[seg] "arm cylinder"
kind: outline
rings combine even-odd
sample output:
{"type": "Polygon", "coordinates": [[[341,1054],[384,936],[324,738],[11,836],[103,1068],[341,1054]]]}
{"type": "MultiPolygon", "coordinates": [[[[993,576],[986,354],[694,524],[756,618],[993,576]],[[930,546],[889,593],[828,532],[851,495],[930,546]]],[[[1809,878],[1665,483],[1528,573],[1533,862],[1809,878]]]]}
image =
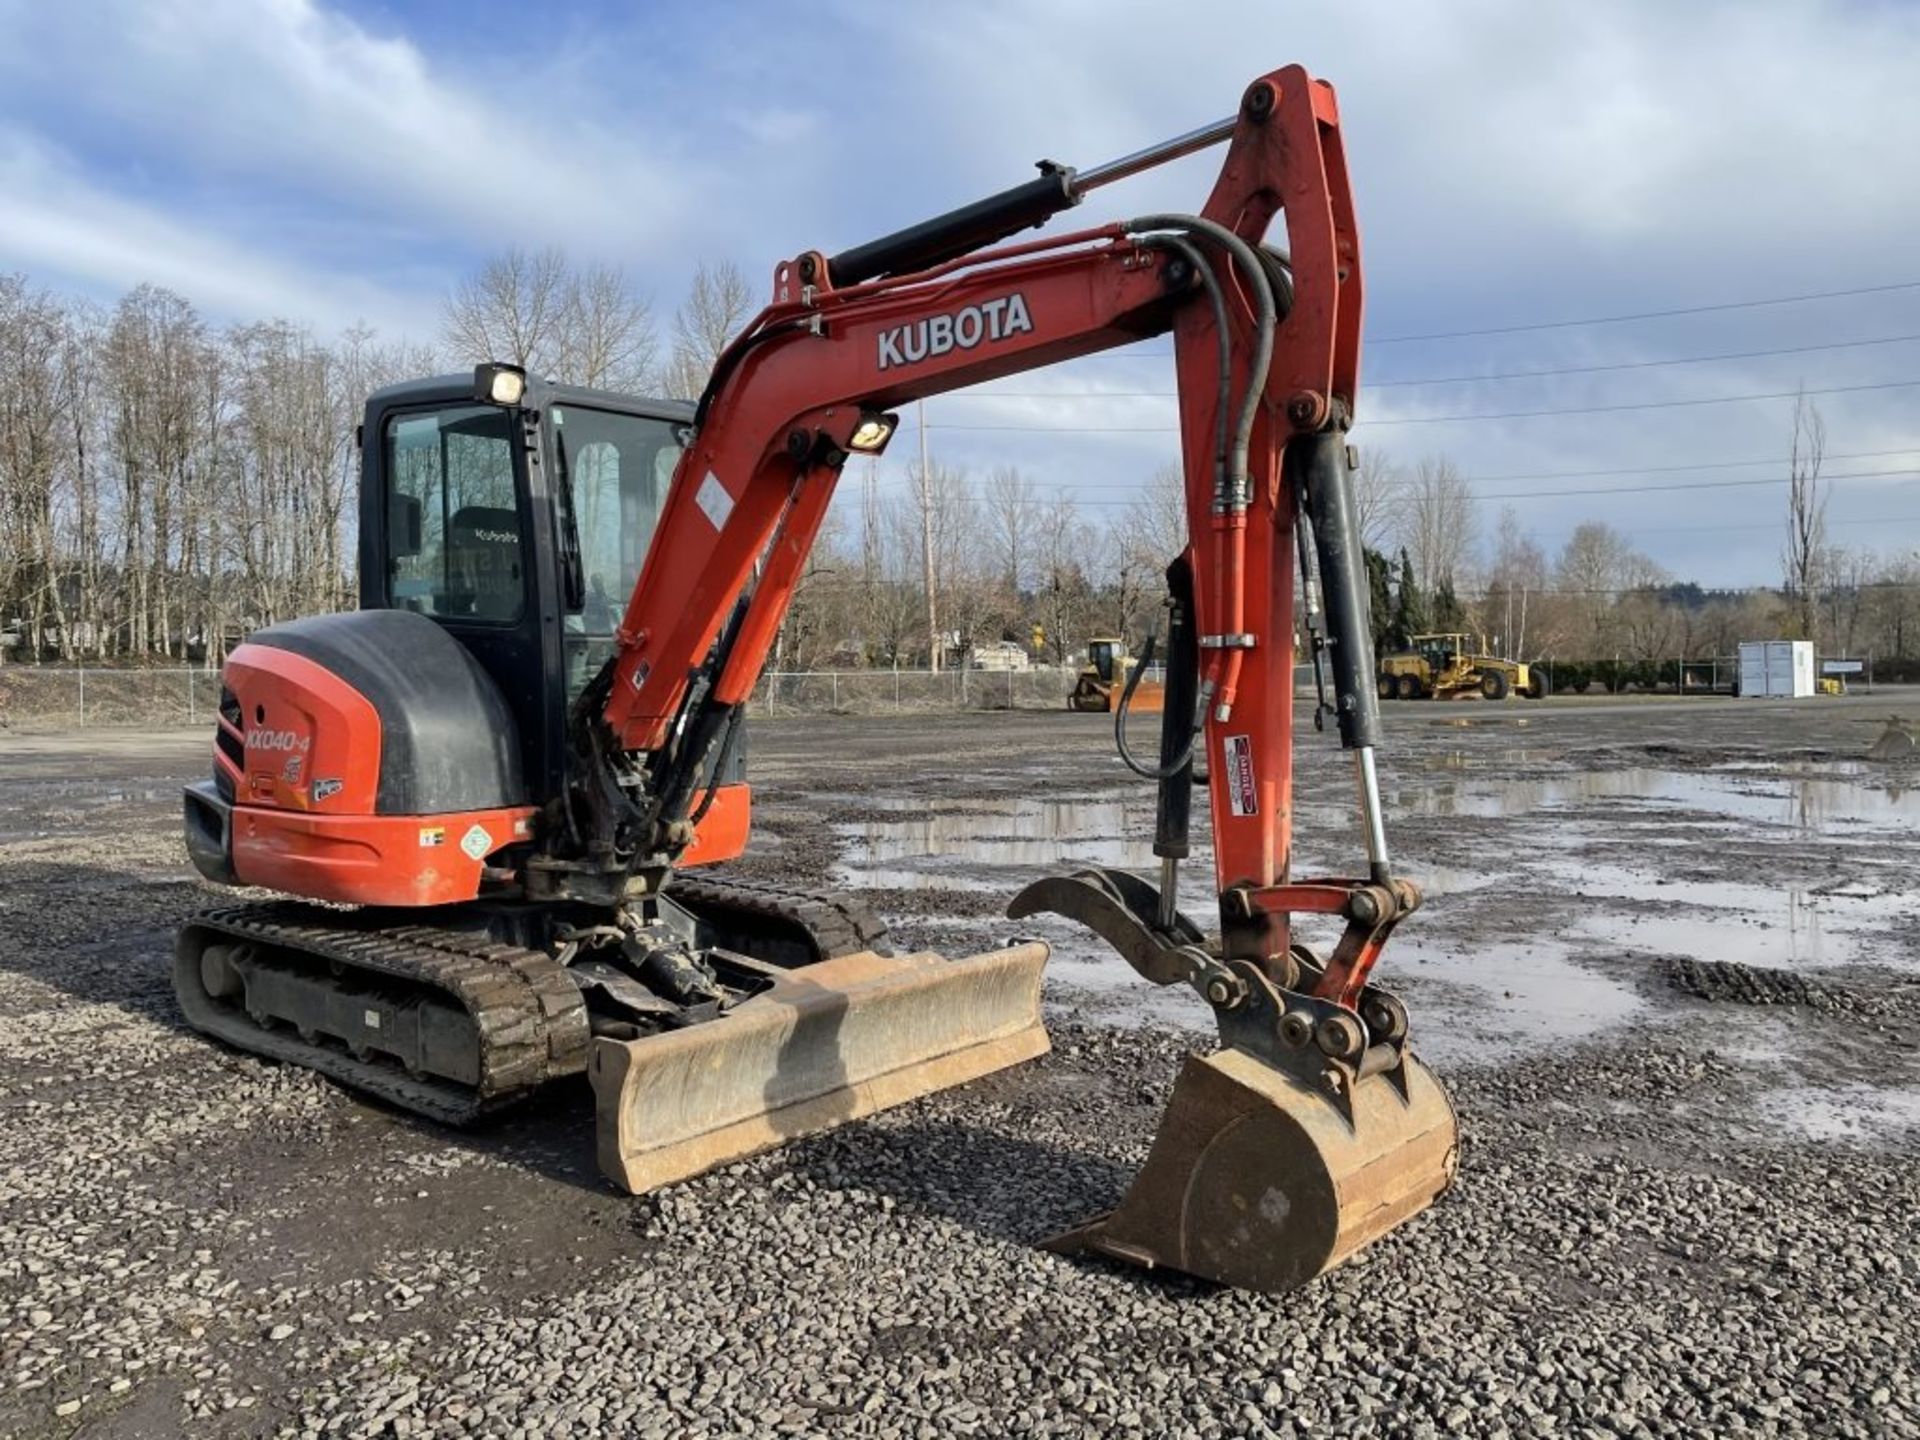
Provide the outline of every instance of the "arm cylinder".
{"type": "Polygon", "coordinates": [[[881,276],[919,270],[950,260],[1022,230],[1044,224],[1051,216],[1080,203],[1072,169],[1055,168],[1033,180],[837,254],[828,260],[828,272],[835,286],[845,287],[881,276]]]}
{"type": "Polygon", "coordinates": [[[1294,484],[1302,488],[1318,554],[1320,586],[1325,608],[1326,647],[1334,680],[1336,716],[1343,746],[1350,750],[1379,744],[1380,718],[1373,676],[1374,669],[1368,583],[1343,434],[1333,430],[1293,437],[1287,444],[1286,461],[1294,484]]]}

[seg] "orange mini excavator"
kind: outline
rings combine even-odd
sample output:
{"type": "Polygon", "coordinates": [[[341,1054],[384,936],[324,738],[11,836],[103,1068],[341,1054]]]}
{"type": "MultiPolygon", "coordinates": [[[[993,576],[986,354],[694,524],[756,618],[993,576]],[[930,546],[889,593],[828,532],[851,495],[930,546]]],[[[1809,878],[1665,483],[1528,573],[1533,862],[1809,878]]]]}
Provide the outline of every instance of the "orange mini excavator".
{"type": "Polygon", "coordinates": [[[360,610],[271,626],[234,651],[225,668],[211,779],[186,791],[186,843],[208,878],[303,897],[209,909],[181,931],[175,984],[190,1023],[231,1046],[311,1068],[396,1105],[448,1122],[469,1122],[559,1076],[591,1077],[604,1172],[636,1192],[1044,1053],[1040,942],[960,959],[888,953],[874,920],[853,900],[724,878],[702,867],[740,854],[748,831],[742,715],[847,458],[885,449],[903,403],[1172,332],[1190,541],[1170,567],[1165,695],[1157,757],[1128,763],[1158,785],[1157,881],[1110,869],[1039,878],[1012,902],[1013,917],[1053,911],[1087,924],[1152,983],[1190,985],[1217,1014],[1222,1047],[1186,1063],[1146,1166],[1118,1208],[1060,1244],[1267,1290],[1302,1283],[1428,1205],[1451,1181],[1457,1132],[1445,1092],[1409,1051],[1404,1008],[1370,981],[1385,940],[1420,898],[1390,867],[1374,765],[1378,718],[1345,432],[1354,418],[1361,328],[1361,261],[1333,91],[1294,66],[1254,81],[1233,117],[1091,171],[1051,164],[1016,188],[832,257],[811,250],[775,268],[772,302],[723,353],[696,407],[548,385],[507,365],[383,390],[369,400],[361,435],[360,610]],[[1361,879],[1291,877],[1292,643],[1296,550],[1321,596],[1341,741],[1355,759],[1368,865],[1361,879]],[[1225,161],[1205,207],[1005,244],[1109,182],[1224,142],[1225,161]],[[1205,753],[1219,928],[1205,931],[1174,908],[1199,754],[1205,753]],[[1336,917],[1345,930],[1324,955],[1294,938],[1298,913],[1336,917]],[[1283,214],[1287,251],[1263,242],[1283,214]]]}

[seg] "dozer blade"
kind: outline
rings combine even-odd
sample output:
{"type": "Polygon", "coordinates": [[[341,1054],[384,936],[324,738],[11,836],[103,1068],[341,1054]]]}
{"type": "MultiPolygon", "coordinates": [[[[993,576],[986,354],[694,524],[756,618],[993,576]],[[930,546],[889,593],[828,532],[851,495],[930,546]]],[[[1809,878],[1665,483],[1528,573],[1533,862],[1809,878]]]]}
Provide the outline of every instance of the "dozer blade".
{"type": "Polygon", "coordinates": [[[1038,1011],[1047,946],[1030,941],[954,962],[926,952],[897,958],[862,951],[784,973],[770,988],[711,1021],[637,1040],[596,1039],[588,1068],[596,1094],[599,1162],[606,1176],[632,1193],[640,1193],[1045,1054],[1050,1045],[1038,1011]]]}
{"type": "Polygon", "coordinates": [[[1353,1086],[1352,1123],[1321,1093],[1236,1048],[1187,1059],[1146,1162],[1117,1211],[1049,1243],[1065,1253],[1092,1251],[1146,1267],[1167,1267],[1231,1286],[1274,1292],[1301,1286],[1427,1207],[1451,1184],[1457,1162],[1457,1130],[1450,1101],[1431,1073],[1408,1053],[1395,1073],[1370,1075],[1353,1086]]]}

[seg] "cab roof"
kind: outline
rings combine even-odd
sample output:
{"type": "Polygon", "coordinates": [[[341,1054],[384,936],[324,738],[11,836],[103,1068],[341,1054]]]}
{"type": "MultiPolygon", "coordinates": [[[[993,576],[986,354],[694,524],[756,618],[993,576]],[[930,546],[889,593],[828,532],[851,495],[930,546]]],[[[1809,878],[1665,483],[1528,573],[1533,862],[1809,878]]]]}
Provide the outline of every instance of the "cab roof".
{"type": "MultiPolygon", "coordinates": [[[[693,402],[665,398],[637,396],[588,387],[561,384],[528,375],[525,405],[536,408],[552,404],[570,404],[690,424],[696,412],[693,402]]],[[[368,397],[368,410],[472,398],[474,381],[471,372],[412,379],[383,387],[368,397]]]]}

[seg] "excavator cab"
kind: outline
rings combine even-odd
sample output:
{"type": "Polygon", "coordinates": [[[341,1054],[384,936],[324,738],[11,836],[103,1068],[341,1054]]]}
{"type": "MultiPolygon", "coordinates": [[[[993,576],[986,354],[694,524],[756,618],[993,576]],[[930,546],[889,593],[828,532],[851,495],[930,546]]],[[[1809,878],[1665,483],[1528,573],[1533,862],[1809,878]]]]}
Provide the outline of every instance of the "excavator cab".
{"type": "Polygon", "coordinates": [[[645,561],[693,410],[687,403],[637,398],[521,377],[511,405],[493,399],[491,380],[511,368],[486,365],[481,373],[420,380],[387,387],[369,398],[361,431],[360,606],[425,614],[468,651],[497,686],[513,717],[523,772],[550,794],[568,780],[567,709],[613,652],[619,613],[645,561]],[[565,677],[564,687],[546,683],[555,672],[565,677]]]}
{"type": "Polygon", "coordinates": [[[1121,642],[1110,639],[1099,639],[1088,642],[1089,667],[1100,682],[1110,685],[1115,680],[1116,655],[1120,650],[1121,642]]]}

